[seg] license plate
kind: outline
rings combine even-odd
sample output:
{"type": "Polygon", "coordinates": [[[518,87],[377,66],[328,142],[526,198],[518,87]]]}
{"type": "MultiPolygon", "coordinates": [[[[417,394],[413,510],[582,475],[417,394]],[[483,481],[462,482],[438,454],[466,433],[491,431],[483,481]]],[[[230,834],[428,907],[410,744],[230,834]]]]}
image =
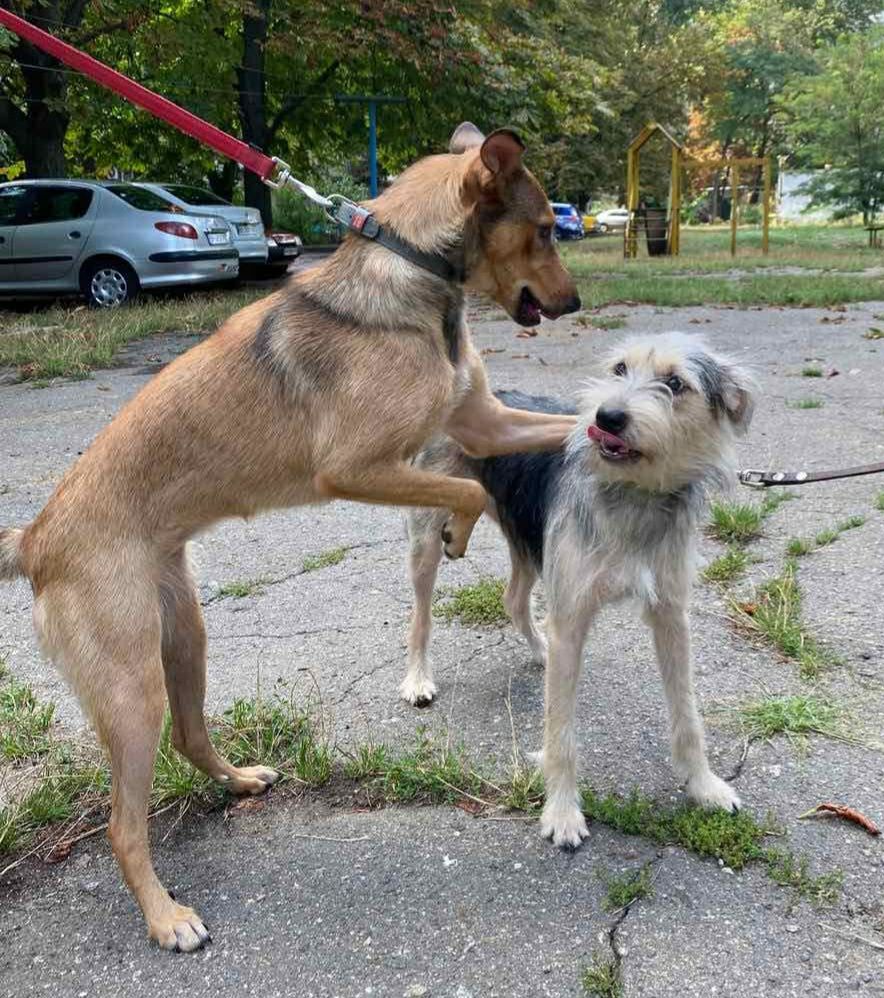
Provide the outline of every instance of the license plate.
{"type": "Polygon", "coordinates": [[[256,223],[251,223],[247,224],[238,224],[237,229],[240,236],[257,236],[262,234],[262,228],[260,224],[256,223]]]}
{"type": "Polygon", "coordinates": [[[298,248],[294,246],[283,248],[283,256],[298,256],[298,248]]]}
{"type": "Polygon", "coordinates": [[[229,233],[223,232],[214,233],[210,232],[206,234],[210,245],[219,245],[229,243],[229,233]]]}

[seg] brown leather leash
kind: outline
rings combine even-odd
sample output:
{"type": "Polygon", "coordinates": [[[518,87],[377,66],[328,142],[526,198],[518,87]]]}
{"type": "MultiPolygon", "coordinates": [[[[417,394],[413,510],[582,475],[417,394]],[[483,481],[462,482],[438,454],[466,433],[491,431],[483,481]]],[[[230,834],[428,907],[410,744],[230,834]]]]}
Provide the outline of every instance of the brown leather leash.
{"type": "Polygon", "coordinates": [[[844,469],[813,472],[805,471],[768,471],[756,469],[744,469],[737,474],[740,483],[750,488],[763,489],[774,486],[790,486],[880,473],[884,473],[884,462],[856,466],[844,469]]]}

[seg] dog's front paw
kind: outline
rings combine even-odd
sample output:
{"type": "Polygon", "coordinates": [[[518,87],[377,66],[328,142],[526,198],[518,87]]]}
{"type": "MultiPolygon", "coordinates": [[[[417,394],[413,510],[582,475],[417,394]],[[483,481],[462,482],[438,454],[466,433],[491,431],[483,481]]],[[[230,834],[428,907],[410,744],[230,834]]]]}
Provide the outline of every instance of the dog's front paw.
{"type": "Polygon", "coordinates": [[[428,706],[433,700],[437,691],[437,687],[432,679],[424,675],[413,676],[409,673],[399,686],[400,697],[411,705],[418,707],[428,706]]]}
{"type": "Polygon", "coordinates": [[[545,669],[548,662],[548,648],[546,639],[539,635],[530,643],[532,663],[545,669]]]}
{"type": "Polygon", "coordinates": [[[201,948],[212,939],[199,916],[190,908],[178,904],[170,900],[168,907],[158,916],[148,922],[149,937],[157,942],[161,948],[172,951],[191,952],[201,948]]]}
{"type": "Polygon", "coordinates": [[[233,775],[227,775],[222,781],[226,789],[236,795],[259,795],[263,793],[280,778],[280,772],[263,766],[237,767],[233,775]]]}
{"type": "Polygon", "coordinates": [[[582,841],[589,833],[585,818],[579,807],[573,803],[551,802],[546,804],[541,815],[540,824],[541,835],[552,840],[555,846],[568,849],[575,849],[579,847],[582,841]]]}
{"type": "Polygon", "coordinates": [[[448,519],[442,529],[441,534],[443,545],[443,551],[446,557],[452,560],[460,559],[465,555],[471,534],[476,522],[475,518],[466,517],[453,514],[448,519]]]}
{"type": "Polygon", "coordinates": [[[712,809],[722,809],[731,813],[736,813],[740,810],[741,802],[738,795],[729,784],[710,771],[688,779],[686,787],[686,794],[702,807],[712,809]]]}

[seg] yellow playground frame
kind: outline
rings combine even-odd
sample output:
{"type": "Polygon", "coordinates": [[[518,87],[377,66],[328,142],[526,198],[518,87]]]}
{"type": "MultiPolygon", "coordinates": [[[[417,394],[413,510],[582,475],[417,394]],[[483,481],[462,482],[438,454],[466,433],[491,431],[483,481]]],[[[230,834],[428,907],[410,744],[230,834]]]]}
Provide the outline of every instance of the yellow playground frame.
{"type": "MultiPolygon", "coordinates": [[[[639,202],[640,150],[653,135],[660,133],[671,148],[669,211],[667,242],[669,255],[678,255],[680,251],[680,224],[682,172],[692,160],[685,154],[684,147],[661,124],[649,122],[627,148],[627,189],[626,204],[629,214],[624,234],[624,256],[628,259],[638,257],[638,227],[636,218],[639,202]]],[[[730,229],[730,251],[732,256],[736,255],[738,217],[738,196],[741,167],[763,166],[762,253],[768,255],[771,206],[771,161],[768,157],[730,157],[702,164],[706,168],[728,168],[730,172],[731,204],[730,229]]]]}

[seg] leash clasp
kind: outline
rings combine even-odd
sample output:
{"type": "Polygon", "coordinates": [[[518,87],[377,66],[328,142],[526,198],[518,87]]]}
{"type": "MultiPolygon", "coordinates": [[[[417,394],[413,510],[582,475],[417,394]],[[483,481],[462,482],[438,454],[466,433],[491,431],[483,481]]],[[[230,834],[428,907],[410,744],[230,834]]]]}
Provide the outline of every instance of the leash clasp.
{"type": "Polygon", "coordinates": [[[379,230],[379,224],[370,211],[339,195],[332,195],[332,199],[338,202],[334,211],[328,213],[333,220],[348,230],[373,240],[377,235],[379,230]]]}
{"type": "Polygon", "coordinates": [[[747,487],[760,490],[765,490],[768,486],[764,479],[766,471],[758,469],[743,469],[738,474],[738,479],[741,484],[747,487]]]}

